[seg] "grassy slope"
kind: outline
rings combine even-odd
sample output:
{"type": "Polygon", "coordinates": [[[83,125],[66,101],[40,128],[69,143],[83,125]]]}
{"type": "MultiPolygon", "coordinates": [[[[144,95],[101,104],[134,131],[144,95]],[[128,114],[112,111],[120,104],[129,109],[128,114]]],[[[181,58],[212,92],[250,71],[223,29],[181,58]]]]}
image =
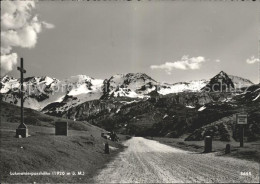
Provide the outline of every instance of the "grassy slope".
{"type": "Polygon", "coordinates": [[[117,143],[109,142],[110,146],[120,149],[113,149],[112,154],[108,155],[104,154],[104,143],[107,141],[100,137],[100,133],[104,130],[84,122],[79,122],[69,121],[69,136],[55,136],[54,122],[59,119],[28,109],[25,109],[25,122],[28,126],[30,137],[23,139],[15,138],[15,130],[18,126],[19,122],[19,114],[20,112],[18,107],[5,103],[1,103],[1,146],[0,150],[1,152],[0,167],[1,183],[8,182],[8,183],[25,182],[50,182],[54,183],[63,182],[81,182],[85,183],[116,154],[123,149],[121,145],[117,143]],[[84,176],[10,176],[10,172],[38,172],[67,171],[65,172],[79,171],[84,172],[84,176]]]}

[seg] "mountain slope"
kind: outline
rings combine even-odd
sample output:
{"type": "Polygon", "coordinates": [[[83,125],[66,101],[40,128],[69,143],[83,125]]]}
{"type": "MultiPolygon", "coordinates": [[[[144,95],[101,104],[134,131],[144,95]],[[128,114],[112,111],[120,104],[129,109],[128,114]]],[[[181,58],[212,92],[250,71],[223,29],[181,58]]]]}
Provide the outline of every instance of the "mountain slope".
{"type": "Polygon", "coordinates": [[[235,88],[243,88],[248,87],[254,84],[255,83],[253,83],[249,80],[241,77],[230,75],[228,75],[230,79],[231,79],[233,83],[235,88]]]}
{"type": "Polygon", "coordinates": [[[234,90],[235,86],[232,80],[231,79],[225,72],[221,71],[221,72],[212,78],[211,79],[207,85],[201,89],[202,91],[211,92],[230,92],[233,88],[234,90]]]}

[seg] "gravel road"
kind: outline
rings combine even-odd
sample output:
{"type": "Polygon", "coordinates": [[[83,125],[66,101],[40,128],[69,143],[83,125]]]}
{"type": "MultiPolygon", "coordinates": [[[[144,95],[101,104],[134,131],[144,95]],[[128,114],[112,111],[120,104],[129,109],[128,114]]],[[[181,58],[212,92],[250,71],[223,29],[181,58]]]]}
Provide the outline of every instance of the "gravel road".
{"type": "Polygon", "coordinates": [[[94,182],[101,183],[198,183],[206,182],[211,183],[247,183],[251,182],[255,183],[259,182],[259,163],[226,157],[215,156],[214,153],[203,154],[185,151],[165,145],[155,141],[139,137],[135,137],[125,142],[125,145],[128,146],[125,151],[120,153],[115,160],[110,163],[94,177],[94,182]],[[241,175],[241,172],[250,172],[251,176],[241,175]]]}

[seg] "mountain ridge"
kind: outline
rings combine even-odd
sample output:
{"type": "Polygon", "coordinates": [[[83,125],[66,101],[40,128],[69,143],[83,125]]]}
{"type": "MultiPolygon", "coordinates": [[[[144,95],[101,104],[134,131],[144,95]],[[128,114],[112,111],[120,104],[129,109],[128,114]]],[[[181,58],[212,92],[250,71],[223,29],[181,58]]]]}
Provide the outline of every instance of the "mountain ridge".
{"type": "MultiPolygon", "coordinates": [[[[144,73],[129,73],[125,74],[116,74],[107,79],[97,79],[83,74],[74,76],[61,80],[47,76],[42,76],[26,77],[24,80],[24,85],[27,90],[25,92],[25,106],[33,109],[40,110],[52,103],[61,103],[65,105],[64,110],[78,105],[87,101],[102,99],[122,97],[146,99],[150,98],[150,93],[156,89],[160,95],[164,95],[186,91],[195,92],[200,92],[202,88],[209,84],[209,80],[194,80],[187,82],[179,82],[171,84],[158,82],[146,74],[144,73]]],[[[19,105],[20,101],[19,88],[20,84],[19,83],[20,79],[15,78],[11,76],[6,75],[1,78],[1,87],[0,92],[4,101],[18,105],[19,105]]],[[[253,84],[250,80],[235,76],[230,75],[237,85],[240,80],[248,85],[253,84]]]]}

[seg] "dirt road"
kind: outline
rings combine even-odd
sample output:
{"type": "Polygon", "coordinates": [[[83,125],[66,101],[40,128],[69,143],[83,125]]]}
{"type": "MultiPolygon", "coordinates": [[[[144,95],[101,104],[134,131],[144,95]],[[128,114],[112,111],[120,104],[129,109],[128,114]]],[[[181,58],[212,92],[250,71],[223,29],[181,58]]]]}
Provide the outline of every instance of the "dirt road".
{"type": "Polygon", "coordinates": [[[129,147],[124,152],[120,153],[116,159],[108,164],[106,168],[100,171],[94,178],[94,182],[109,183],[186,183],[199,183],[203,182],[216,183],[224,182],[225,183],[246,183],[250,182],[259,183],[259,165],[258,163],[232,158],[215,156],[214,153],[206,154],[202,154],[180,150],[157,142],[157,141],[150,140],[143,138],[135,137],[125,142],[125,145],[129,147]],[[249,172],[249,176],[241,175],[241,172],[249,172]]]}

